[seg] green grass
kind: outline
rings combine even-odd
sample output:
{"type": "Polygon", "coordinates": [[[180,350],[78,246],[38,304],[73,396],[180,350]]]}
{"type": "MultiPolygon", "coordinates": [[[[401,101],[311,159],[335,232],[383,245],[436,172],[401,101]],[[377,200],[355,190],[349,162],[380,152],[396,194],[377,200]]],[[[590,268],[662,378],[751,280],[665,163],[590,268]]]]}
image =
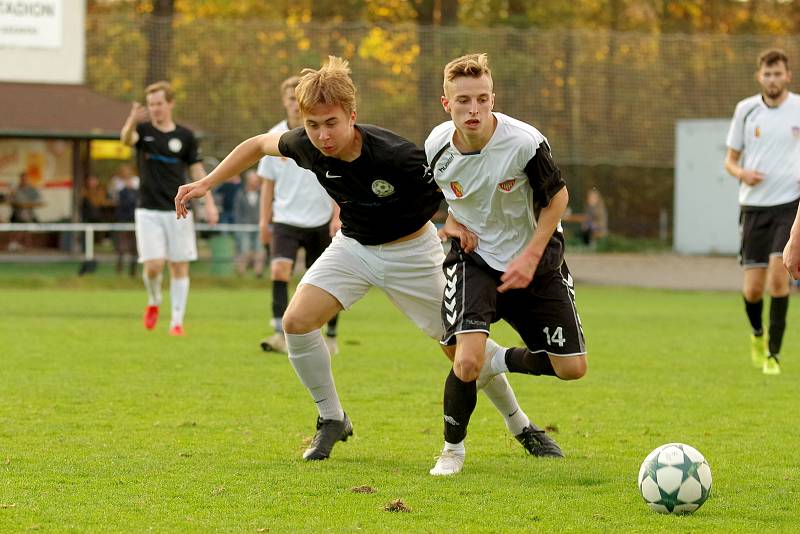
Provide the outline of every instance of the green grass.
{"type": "MultiPolygon", "coordinates": [[[[441,396],[448,365],[434,343],[415,330],[378,292],[372,292],[341,319],[341,354],[333,359],[337,386],[355,429],[354,439],[337,445],[329,461],[308,464],[299,459],[316,417],[313,404],[285,357],[260,353],[256,342],[267,332],[268,293],[260,288],[220,289],[199,285],[191,293],[185,339],[168,338],[164,321],[151,333],[140,327],[143,289],[125,286],[116,290],[88,283],[82,288],[0,289],[0,533],[37,529],[49,532],[357,532],[796,532],[798,523],[797,394],[800,389],[800,337],[789,326],[782,376],[766,377],[749,365],[747,329],[739,295],[732,293],[693,293],[581,287],[577,293],[590,351],[590,373],[581,381],[566,383],[550,378],[515,375],[510,377],[525,411],[539,424],[557,427],[556,438],[568,456],[563,462],[526,457],[483,395],[470,425],[466,470],[456,477],[441,479],[426,474],[442,444],[441,396]],[[707,456],[715,479],[710,500],[691,517],[660,516],[647,509],[634,483],[640,462],[651,449],[670,440],[691,443],[707,456]],[[385,503],[401,498],[411,513],[384,512],[385,503]],[[376,493],[353,493],[352,487],[370,485],[376,493]]],[[[494,334],[502,342],[516,344],[514,332],[501,325],[494,334]]]]}

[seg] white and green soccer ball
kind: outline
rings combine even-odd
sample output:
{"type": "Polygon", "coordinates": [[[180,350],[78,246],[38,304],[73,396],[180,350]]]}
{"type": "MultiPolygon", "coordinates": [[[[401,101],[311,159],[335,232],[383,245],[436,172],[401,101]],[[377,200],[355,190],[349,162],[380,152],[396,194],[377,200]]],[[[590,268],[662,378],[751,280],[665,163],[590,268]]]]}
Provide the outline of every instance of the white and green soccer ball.
{"type": "Polygon", "coordinates": [[[688,445],[679,443],[668,443],[657,448],[647,455],[640,468],[638,478],[638,485],[642,496],[652,510],[665,514],[682,514],[691,513],[698,509],[708,498],[712,483],[712,476],[708,462],[698,450],[688,445]]]}

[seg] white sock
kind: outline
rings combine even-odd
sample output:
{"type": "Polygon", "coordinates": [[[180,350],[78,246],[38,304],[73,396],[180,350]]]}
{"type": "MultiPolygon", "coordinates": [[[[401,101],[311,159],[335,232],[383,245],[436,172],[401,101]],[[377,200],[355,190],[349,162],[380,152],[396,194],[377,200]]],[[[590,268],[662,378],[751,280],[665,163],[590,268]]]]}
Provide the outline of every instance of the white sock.
{"type": "Polygon", "coordinates": [[[512,388],[505,375],[501,374],[494,377],[486,384],[482,390],[491,401],[504,418],[507,427],[511,434],[515,436],[520,434],[530,423],[529,419],[519,405],[512,388]]]}
{"type": "Polygon", "coordinates": [[[498,374],[505,373],[509,371],[506,363],[505,356],[507,348],[501,346],[492,340],[491,339],[487,339],[485,358],[488,358],[491,353],[491,360],[487,360],[491,363],[493,374],[498,374]]]}
{"type": "Polygon", "coordinates": [[[465,454],[465,450],[464,439],[461,442],[454,444],[445,441],[443,450],[453,452],[462,456],[466,455],[465,454]]]}
{"type": "Polygon", "coordinates": [[[162,298],[162,293],[161,289],[163,276],[161,272],[155,277],[152,278],[148,277],[146,270],[143,270],[143,279],[148,298],[148,306],[160,306],[162,298]]]}
{"type": "Polygon", "coordinates": [[[286,334],[289,360],[302,383],[308,390],[316,404],[320,417],[324,419],[332,419],[342,421],[344,417],[344,412],[339,399],[332,374],[330,354],[323,340],[320,329],[307,334],[286,334]]]}
{"type": "Polygon", "coordinates": [[[171,319],[171,327],[178,325],[182,325],[186,308],[190,283],[189,277],[184,278],[172,278],[170,282],[170,288],[171,310],[172,314],[171,319]]]}

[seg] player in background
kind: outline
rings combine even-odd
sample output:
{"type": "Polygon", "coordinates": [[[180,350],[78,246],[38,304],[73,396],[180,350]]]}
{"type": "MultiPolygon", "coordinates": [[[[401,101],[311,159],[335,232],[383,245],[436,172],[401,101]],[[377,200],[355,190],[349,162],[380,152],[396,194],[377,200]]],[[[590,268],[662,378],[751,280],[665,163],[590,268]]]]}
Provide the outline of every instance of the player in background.
{"type": "Polygon", "coordinates": [[[780,352],[785,329],[790,287],[782,256],[798,206],[800,195],[800,98],[788,90],[791,79],[786,53],[777,49],[764,51],[758,58],[756,77],[762,93],[744,99],[737,104],[727,137],[726,171],[739,180],[740,227],[741,239],[740,262],[744,269],[743,295],[746,314],[751,326],[751,359],[754,366],[762,368],[764,374],[775,375],[780,373],[780,352]],[[763,297],[766,289],[771,294],[769,317],[768,342],[765,338],[762,319],[763,297]]]}
{"type": "MultiPolygon", "coordinates": [[[[179,187],[187,181],[187,172],[193,180],[203,179],[206,174],[201,162],[197,140],[191,130],[173,122],[174,93],[169,84],[162,81],[148,86],[145,90],[146,107],[134,102],[130,113],[121,130],[121,143],[137,148],[137,165],[140,175],[140,189],[139,204],[135,212],[135,230],[139,262],[144,264],[143,275],[148,301],[144,316],[144,327],[152,331],[156,324],[162,299],[161,287],[164,264],[169,263],[171,316],[169,334],[176,336],[184,335],[183,325],[190,284],[188,263],[197,259],[196,239],[192,214],[188,212],[184,220],[177,220],[174,213],[174,197],[179,187]]],[[[205,196],[206,220],[211,224],[217,224],[218,212],[211,193],[205,196]]]]}
{"type": "MultiPolygon", "coordinates": [[[[443,332],[440,309],[445,282],[441,267],[445,255],[431,219],[442,199],[436,185],[427,179],[425,152],[393,132],[371,125],[356,124],[355,90],[347,62],[333,55],[320,70],[306,69],[296,90],[304,127],[257,136],[242,142],[206,179],[180,187],[174,203],[178,217],[186,214],[185,202],[203,195],[214,185],[243,170],[266,155],[287,157],[314,173],[323,187],[339,206],[342,225],[331,244],[304,275],[283,317],[289,360],[317,406],[316,434],[303,456],[307,460],[326,460],[336,442],[352,436],[352,426],[342,407],[332,376],[330,355],[319,328],[343,309],[348,309],[373,286],[381,289],[389,299],[427,335],[439,340],[443,332]]],[[[511,429],[526,418],[504,376],[487,381],[484,390],[511,429]]],[[[467,250],[474,245],[474,236],[454,221],[448,225],[449,235],[458,239],[467,250]]],[[[522,443],[531,454],[541,454],[542,444],[534,439],[522,443]]],[[[447,346],[444,353],[452,360],[455,351],[447,346]]]]}
{"type": "MultiPolygon", "coordinates": [[[[272,323],[275,333],[261,341],[261,348],[265,351],[286,353],[287,349],[282,320],[288,304],[288,287],[299,247],[304,247],[306,268],[310,267],[328,245],[340,226],[338,205],[329,197],[312,172],[299,166],[291,158],[266,156],[259,161],[257,173],[262,179],[260,214],[259,226],[262,243],[271,247],[271,258],[270,269],[272,284],[272,323]]],[[[295,91],[300,79],[297,75],[283,81],[280,87],[282,102],[288,117],[273,127],[268,133],[281,133],[303,126],[295,91]]],[[[324,339],[332,355],[338,353],[337,334],[338,313],[328,322],[324,339]]]]}
{"type": "MultiPolygon", "coordinates": [[[[444,94],[440,102],[453,119],[435,127],[424,144],[433,177],[444,194],[451,216],[446,225],[455,219],[478,237],[474,251],[466,250],[454,239],[443,267],[448,282],[442,305],[442,316],[446,332],[441,343],[455,346],[455,359],[444,389],[444,448],[430,474],[451,475],[462,471],[465,457],[464,442],[479,386],[497,373],[512,372],[559,377],[564,380],[580,379],[586,372],[587,360],[583,332],[576,308],[573,281],[563,257],[565,241],[559,224],[568,202],[567,188],[552,158],[547,140],[535,127],[494,111],[493,81],[486,54],[470,54],[452,60],[444,69],[444,94]],[[506,349],[488,338],[491,324],[503,318],[520,336],[527,347],[506,349]]],[[[516,438],[522,442],[532,438],[550,444],[551,456],[563,456],[558,446],[540,429],[530,424],[516,438]]]]}

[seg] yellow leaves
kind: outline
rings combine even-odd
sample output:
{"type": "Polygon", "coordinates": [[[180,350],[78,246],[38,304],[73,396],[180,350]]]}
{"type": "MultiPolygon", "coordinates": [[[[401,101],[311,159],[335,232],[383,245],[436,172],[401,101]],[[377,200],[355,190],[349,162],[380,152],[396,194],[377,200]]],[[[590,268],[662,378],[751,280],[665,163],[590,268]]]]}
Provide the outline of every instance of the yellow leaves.
{"type": "Polygon", "coordinates": [[[310,41],[308,38],[304,37],[297,42],[297,46],[298,50],[300,50],[304,51],[309,49],[311,45],[310,41]]]}
{"type": "Polygon", "coordinates": [[[367,36],[363,39],[358,50],[358,55],[363,59],[371,59],[389,67],[390,71],[395,74],[410,74],[414,63],[419,55],[420,48],[416,41],[413,32],[398,31],[390,33],[381,28],[376,27],[371,29],[367,36]]]}

